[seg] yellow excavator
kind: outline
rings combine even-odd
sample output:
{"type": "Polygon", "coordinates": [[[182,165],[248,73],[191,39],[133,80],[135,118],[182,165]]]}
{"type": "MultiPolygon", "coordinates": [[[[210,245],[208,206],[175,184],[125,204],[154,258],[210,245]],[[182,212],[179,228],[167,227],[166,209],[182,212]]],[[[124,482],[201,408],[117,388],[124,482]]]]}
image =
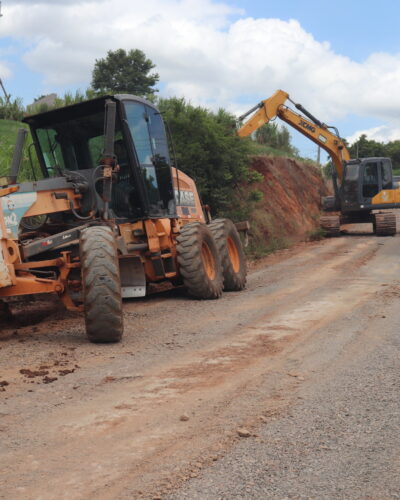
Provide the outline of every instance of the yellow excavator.
{"type": "Polygon", "coordinates": [[[379,236],[394,235],[396,231],[396,215],[388,210],[400,207],[400,189],[394,185],[391,159],[378,157],[355,159],[350,159],[350,154],[337,129],[320,121],[301,105],[291,100],[288,93],[278,90],[269,98],[259,103],[239,118],[241,125],[238,129],[238,135],[244,137],[250,135],[263,125],[278,117],[317,144],[329,154],[334,165],[333,178],[334,195],[322,198],[322,211],[332,214],[321,216],[320,224],[327,234],[332,236],[339,235],[341,224],[363,223],[372,223],[375,234],[379,236]],[[301,114],[289,108],[287,104],[288,100],[301,114]]]}

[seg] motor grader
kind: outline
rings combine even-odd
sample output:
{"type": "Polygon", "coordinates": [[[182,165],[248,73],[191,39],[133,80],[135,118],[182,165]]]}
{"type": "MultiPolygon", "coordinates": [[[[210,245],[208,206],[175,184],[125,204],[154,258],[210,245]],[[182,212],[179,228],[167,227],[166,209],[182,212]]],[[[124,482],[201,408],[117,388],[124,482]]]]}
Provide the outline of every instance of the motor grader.
{"type": "Polygon", "coordinates": [[[246,282],[246,264],[239,234],[233,222],[228,219],[211,220],[209,212],[202,206],[194,181],[172,165],[165,128],[161,114],[152,103],[133,95],[117,95],[103,97],[28,117],[23,120],[29,125],[40,168],[40,179],[17,183],[27,130],[20,129],[9,176],[0,182],[0,299],[6,303],[11,297],[48,293],[57,294],[69,310],[83,311],[89,340],[95,342],[115,342],[121,339],[123,332],[122,298],[145,297],[149,284],[168,280],[174,285],[184,285],[191,296],[200,299],[215,299],[220,297],[223,290],[243,290],[246,282]]]}

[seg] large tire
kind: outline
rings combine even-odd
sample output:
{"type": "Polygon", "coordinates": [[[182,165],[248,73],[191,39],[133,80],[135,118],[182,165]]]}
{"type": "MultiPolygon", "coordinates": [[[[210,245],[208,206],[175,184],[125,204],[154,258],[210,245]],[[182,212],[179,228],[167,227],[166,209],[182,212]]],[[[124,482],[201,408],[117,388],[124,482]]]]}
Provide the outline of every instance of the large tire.
{"type": "Polygon", "coordinates": [[[120,274],[116,242],[111,228],[104,226],[94,226],[86,229],[81,233],[80,244],[80,255],[83,293],[84,310],[87,336],[91,342],[99,343],[104,342],[117,342],[121,339],[123,332],[122,304],[120,274]]]}
{"type": "Polygon", "coordinates": [[[220,261],[216,245],[211,232],[206,225],[198,222],[195,222],[184,225],[180,234],[177,238],[177,259],[181,275],[185,286],[188,292],[192,297],[200,299],[216,299],[221,296],[223,288],[223,281],[220,261]]]}
{"type": "Polygon", "coordinates": [[[229,219],[214,219],[208,226],[212,233],[217,246],[218,253],[220,257],[224,282],[224,290],[229,291],[239,291],[245,288],[247,272],[246,260],[239,234],[233,222],[229,219]]]}
{"type": "Polygon", "coordinates": [[[395,213],[391,212],[387,212],[385,213],[380,213],[374,214],[373,229],[374,233],[378,236],[394,236],[396,233],[396,217],[395,213]]]}

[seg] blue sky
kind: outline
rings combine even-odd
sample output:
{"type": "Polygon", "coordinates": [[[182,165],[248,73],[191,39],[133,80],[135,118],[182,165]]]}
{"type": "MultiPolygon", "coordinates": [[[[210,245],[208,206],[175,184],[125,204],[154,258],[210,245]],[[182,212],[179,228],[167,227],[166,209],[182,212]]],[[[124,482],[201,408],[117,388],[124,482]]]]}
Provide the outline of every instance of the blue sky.
{"type": "MultiPolygon", "coordinates": [[[[353,61],[362,62],[374,52],[400,53],[400,35],[399,31],[400,11],[400,2],[395,0],[372,1],[348,0],[337,0],[333,2],[322,2],[318,0],[283,0],[277,1],[263,0],[232,0],[227,3],[244,10],[247,14],[257,18],[265,17],[286,20],[295,19],[299,21],[303,28],[321,42],[327,41],[335,52],[350,57],[353,61]]],[[[335,124],[343,136],[350,136],[357,130],[364,130],[374,128],[384,124],[382,120],[373,116],[359,116],[352,114],[347,114],[344,118],[337,120],[335,124]]],[[[291,131],[294,141],[304,154],[312,156],[316,155],[316,146],[296,132],[291,131]]],[[[313,109],[310,103],[309,110],[313,109]]]]}
{"type": "MultiPolygon", "coordinates": [[[[223,106],[238,115],[279,88],[288,91],[295,101],[300,102],[323,121],[337,126],[343,136],[355,139],[362,132],[378,140],[392,140],[400,137],[400,37],[397,24],[400,17],[400,3],[392,0],[346,2],[342,0],[328,3],[314,0],[247,1],[239,0],[148,0],[145,4],[138,0],[2,0],[3,16],[0,20],[0,76],[13,97],[20,96],[26,105],[41,94],[86,88],[90,83],[90,75],[95,59],[103,57],[110,48],[140,48],[156,63],[161,79],[159,88],[162,95],[184,96],[193,103],[216,108],[223,106]]],[[[305,156],[315,157],[317,147],[293,131],[294,142],[305,156]]]]}
{"type": "Polygon", "coordinates": [[[229,4],[243,9],[250,15],[256,17],[275,17],[283,20],[296,19],[301,23],[305,30],[313,34],[318,41],[329,41],[335,51],[341,54],[349,56],[357,61],[362,61],[372,52],[382,51],[387,52],[400,52],[399,22],[400,18],[400,2],[395,0],[365,0],[338,0],[330,2],[323,2],[319,0],[290,0],[270,1],[254,0],[250,1],[238,0],[230,0],[229,4]]]}

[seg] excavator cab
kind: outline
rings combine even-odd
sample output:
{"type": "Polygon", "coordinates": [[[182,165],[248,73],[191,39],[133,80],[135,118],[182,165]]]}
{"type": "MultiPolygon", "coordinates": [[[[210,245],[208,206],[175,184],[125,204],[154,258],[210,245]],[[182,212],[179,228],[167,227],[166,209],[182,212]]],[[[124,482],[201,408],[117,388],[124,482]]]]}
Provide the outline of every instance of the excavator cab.
{"type": "Polygon", "coordinates": [[[373,198],[383,191],[393,189],[393,185],[392,164],[390,158],[366,158],[364,159],[351,160],[345,163],[344,169],[343,180],[340,191],[341,204],[341,208],[344,213],[354,211],[360,211],[360,207],[367,209],[373,209],[373,198]]]}

